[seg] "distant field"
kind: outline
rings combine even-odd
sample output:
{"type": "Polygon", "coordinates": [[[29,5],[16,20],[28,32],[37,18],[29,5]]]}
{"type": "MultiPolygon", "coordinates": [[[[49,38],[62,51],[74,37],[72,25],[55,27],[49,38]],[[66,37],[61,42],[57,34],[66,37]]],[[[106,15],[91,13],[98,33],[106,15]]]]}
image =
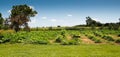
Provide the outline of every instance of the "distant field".
{"type": "Polygon", "coordinates": [[[98,46],[98,44],[94,44],[80,45],[43,45],[27,44],[0,44],[0,57],[120,57],[120,46],[118,45],[103,44],[99,44],[98,46]]]}

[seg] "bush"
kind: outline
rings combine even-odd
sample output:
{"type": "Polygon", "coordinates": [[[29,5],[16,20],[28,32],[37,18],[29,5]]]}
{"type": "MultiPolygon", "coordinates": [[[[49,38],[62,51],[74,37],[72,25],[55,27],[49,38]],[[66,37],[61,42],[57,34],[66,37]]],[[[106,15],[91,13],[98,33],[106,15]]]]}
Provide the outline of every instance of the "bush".
{"type": "Polygon", "coordinates": [[[79,45],[80,44],[80,40],[76,38],[77,39],[67,40],[63,40],[61,44],[64,45],[79,45]]]}
{"type": "Polygon", "coordinates": [[[42,38],[39,37],[37,38],[29,38],[31,39],[27,42],[34,44],[48,44],[50,42],[48,40],[41,37],[42,38]]]}
{"type": "Polygon", "coordinates": [[[118,39],[114,42],[119,43],[120,43],[120,39],[118,39]]]}
{"type": "Polygon", "coordinates": [[[109,41],[114,41],[114,40],[111,36],[107,36],[105,34],[102,38],[109,41]]]}
{"type": "Polygon", "coordinates": [[[80,40],[76,38],[77,39],[71,39],[73,40],[69,41],[69,45],[79,45],[80,44],[80,40]]]}
{"type": "Polygon", "coordinates": [[[77,35],[73,35],[72,39],[73,38],[80,38],[82,36],[77,35]]]}
{"type": "Polygon", "coordinates": [[[50,43],[46,40],[39,40],[33,43],[37,44],[46,44],[50,43]]]}
{"type": "Polygon", "coordinates": [[[99,39],[95,40],[95,43],[101,43],[101,41],[102,40],[99,39]]]}
{"type": "Polygon", "coordinates": [[[67,40],[63,40],[61,43],[61,45],[69,45],[69,42],[67,40]]]}
{"type": "Polygon", "coordinates": [[[57,37],[59,38],[56,39],[56,42],[61,43],[63,41],[63,37],[61,35],[57,37]]]}
{"type": "Polygon", "coordinates": [[[102,36],[102,34],[98,32],[93,32],[95,36],[103,37],[102,36]]]}
{"type": "Polygon", "coordinates": [[[66,38],[66,34],[67,34],[66,30],[61,30],[61,36],[62,34],[63,38],[66,38]]]}
{"type": "Polygon", "coordinates": [[[91,35],[89,35],[88,38],[92,40],[96,43],[101,43],[101,40],[91,35]]]}
{"type": "Polygon", "coordinates": [[[120,34],[118,34],[118,37],[120,37],[120,34]]]}

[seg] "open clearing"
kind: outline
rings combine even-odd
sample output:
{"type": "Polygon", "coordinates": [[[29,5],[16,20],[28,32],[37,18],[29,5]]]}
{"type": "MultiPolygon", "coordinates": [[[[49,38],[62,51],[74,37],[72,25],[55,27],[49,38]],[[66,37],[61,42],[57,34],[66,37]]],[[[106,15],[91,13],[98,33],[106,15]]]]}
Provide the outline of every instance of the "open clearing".
{"type": "Polygon", "coordinates": [[[79,45],[45,45],[29,44],[0,44],[0,57],[120,57],[120,46],[118,45],[102,44],[87,44],[81,45],[83,44],[79,45]]]}

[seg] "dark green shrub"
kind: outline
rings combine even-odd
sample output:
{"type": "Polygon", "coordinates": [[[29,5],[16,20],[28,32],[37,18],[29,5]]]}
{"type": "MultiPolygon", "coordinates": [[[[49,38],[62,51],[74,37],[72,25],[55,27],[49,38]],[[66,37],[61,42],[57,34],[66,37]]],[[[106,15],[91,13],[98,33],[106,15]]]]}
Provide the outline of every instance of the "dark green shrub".
{"type": "Polygon", "coordinates": [[[61,44],[64,45],[79,45],[80,44],[80,40],[76,38],[76,39],[67,40],[63,40],[61,44]]]}
{"type": "Polygon", "coordinates": [[[66,38],[66,34],[67,34],[66,30],[61,30],[61,36],[62,34],[63,38],[66,38]]]}
{"type": "Polygon", "coordinates": [[[95,43],[101,43],[101,41],[102,40],[99,39],[95,40],[95,43]]]}
{"type": "Polygon", "coordinates": [[[61,43],[63,40],[64,39],[63,36],[59,35],[56,40],[57,43],[61,43]]]}
{"type": "Polygon", "coordinates": [[[91,35],[89,35],[88,38],[92,40],[96,43],[101,43],[101,40],[91,35]]]}
{"type": "Polygon", "coordinates": [[[50,43],[46,40],[39,40],[33,43],[40,44],[46,44],[50,43]]]}
{"type": "Polygon", "coordinates": [[[69,44],[68,40],[63,40],[61,43],[61,45],[69,45],[69,44]]]}
{"type": "Polygon", "coordinates": [[[71,39],[73,40],[69,41],[69,45],[79,45],[80,44],[80,40],[78,39],[71,39]]]}
{"type": "Polygon", "coordinates": [[[120,34],[118,34],[118,37],[120,37],[120,34]]]}
{"type": "Polygon", "coordinates": [[[95,36],[103,37],[102,36],[102,34],[98,32],[93,32],[95,36]]]}
{"type": "Polygon", "coordinates": [[[41,37],[42,38],[31,38],[28,42],[32,44],[48,44],[50,42],[48,40],[41,37]]]}
{"type": "Polygon", "coordinates": [[[120,43],[120,39],[118,39],[114,42],[119,43],[120,43]]]}
{"type": "Polygon", "coordinates": [[[73,35],[72,39],[73,38],[80,38],[82,36],[77,35],[73,35]]]}
{"type": "Polygon", "coordinates": [[[102,38],[109,41],[114,41],[114,40],[111,36],[107,36],[105,34],[102,38]]]}

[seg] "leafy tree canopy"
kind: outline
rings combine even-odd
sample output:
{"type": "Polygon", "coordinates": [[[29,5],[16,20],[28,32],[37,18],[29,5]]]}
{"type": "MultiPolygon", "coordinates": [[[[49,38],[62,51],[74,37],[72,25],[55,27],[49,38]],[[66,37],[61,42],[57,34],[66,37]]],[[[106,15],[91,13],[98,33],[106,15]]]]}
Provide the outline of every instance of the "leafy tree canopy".
{"type": "Polygon", "coordinates": [[[29,21],[30,21],[30,17],[34,17],[37,13],[37,12],[27,5],[26,4],[24,5],[17,5],[13,6],[11,11],[10,18],[11,24],[11,28],[15,29],[17,31],[21,25],[27,26],[29,26],[25,24],[29,21]]]}

